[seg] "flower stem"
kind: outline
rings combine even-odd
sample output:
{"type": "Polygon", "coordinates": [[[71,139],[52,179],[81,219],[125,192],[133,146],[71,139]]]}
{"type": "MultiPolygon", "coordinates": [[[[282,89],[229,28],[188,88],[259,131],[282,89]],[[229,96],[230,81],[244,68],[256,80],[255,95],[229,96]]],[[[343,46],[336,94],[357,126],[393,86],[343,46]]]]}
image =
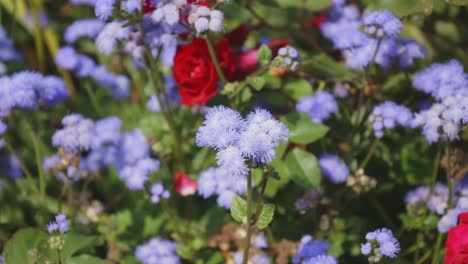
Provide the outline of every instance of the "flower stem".
{"type": "Polygon", "coordinates": [[[438,258],[440,246],[441,246],[443,238],[443,234],[439,232],[437,238],[436,243],[434,247],[434,253],[431,264],[435,264],[439,263],[438,258]]]}
{"type": "Polygon", "coordinates": [[[32,129],[31,131],[31,136],[34,148],[35,154],[36,162],[38,173],[39,178],[40,200],[44,206],[45,200],[45,188],[46,186],[44,173],[42,167],[42,160],[40,148],[39,144],[39,140],[36,133],[32,129]]]}
{"type": "Polygon", "coordinates": [[[85,81],[84,86],[85,89],[91,101],[91,103],[96,112],[99,116],[103,116],[103,113],[100,107],[96,97],[92,90],[90,83],[85,81]]]}
{"type": "Polygon", "coordinates": [[[372,156],[374,152],[378,142],[378,140],[379,139],[375,138],[371,145],[367,154],[365,158],[361,164],[358,168],[364,169],[367,164],[372,156]]]}
{"type": "Polygon", "coordinates": [[[447,201],[447,210],[451,209],[452,207],[452,198],[454,186],[451,178],[450,157],[450,142],[447,142],[446,146],[446,150],[445,150],[447,158],[446,175],[447,181],[447,185],[449,189],[449,191],[447,201]]]}
{"type": "Polygon", "coordinates": [[[225,84],[227,83],[227,81],[222,70],[218,60],[212,43],[209,37],[207,35],[206,38],[206,42],[208,47],[209,53],[215,67],[217,73],[221,81],[225,84]]]}
{"type": "Polygon", "coordinates": [[[247,212],[246,235],[244,243],[244,251],[242,263],[247,264],[248,260],[249,250],[250,246],[250,242],[252,233],[251,222],[252,199],[252,177],[250,173],[249,173],[247,177],[247,212]]]}
{"type": "Polygon", "coordinates": [[[256,211],[254,217],[253,221],[252,221],[251,225],[254,226],[258,220],[261,210],[263,206],[263,199],[269,177],[269,175],[265,173],[263,176],[262,184],[258,202],[257,203],[256,211]]]}
{"type": "Polygon", "coordinates": [[[439,170],[439,166],[441,153],[441,147],[442,146],[438,145],[436,155],[433,164],[433,172],[431,180],[431,186],[429,194],[430,195],[426,198],[428,199],[432,194],[436,183],[439,170]]]}

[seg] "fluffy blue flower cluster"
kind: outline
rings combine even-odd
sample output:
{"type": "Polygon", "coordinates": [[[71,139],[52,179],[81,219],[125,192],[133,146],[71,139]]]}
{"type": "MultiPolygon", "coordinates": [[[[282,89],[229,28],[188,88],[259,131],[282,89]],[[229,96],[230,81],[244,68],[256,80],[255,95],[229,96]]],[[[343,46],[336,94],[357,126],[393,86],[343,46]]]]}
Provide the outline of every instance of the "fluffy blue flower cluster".
{"type": "Polygon", "coordinates": [[[222,168],[217,168],[211,167],[201,173],[198,182],[198,194],[202,196],[206,199],[214,195],[217,195],[217,203],[221,206],[225,208],[230,208],[233,197],[237,194],[239,195],[243,194],[247,191],[247,187],[246,182],[243,176],[228,173],[227,171],[222,168]]]}
{"type": "Polygon", "coordinates": [[[80,4],[84,5],[93,6],[95,5],[96,0],[69,0],[70,3],[76,5],[80,5],[80,4]]]}
{"type": "Polygon", "coordinates": [[[447,186],[441,183],[436,183],[433,189],[431,194],[430,190],[430,186],[426,185],[422,185],[407,193],[405,200],[406,204],[411,206],[412,205],[422,205],[420,204],[426,205],[429,210],[439,215],[443,215],[447,207],[448,195],[449,191],[447,186]]]}
{"type": "Polygon", "coordinates": [[[428,109],[415,114],[415,117],[413,121],[413,126],[422,126],[423,130],[423,134],[428,142],[431,143],[437,142],[440,140],[446,140],[453,141],[459,139],[459,133],[463,126],[464,125],[468,124],[468,97],[461,94],[458,95],[447,97],[440,102],[434,104],[428,109]]]}
{"type": "Polygon", "coordinates": [[[0,153],[0,172],[1,172],[12,179],[17,179],[23,176],[22,171],[22,170],[19,162],[15,155],[11,155],[1,152],[0,153]]]}
{"type": "Polygon", "coordinates": [[[258,109],[250,113],[245,120],[242,117],[239,113],[234,110],[221,106],[216,106],[209,110],[202,125],[198,130],[196,137],[197,145],[216,149],[218,152],[216,156],[218,164],[226,173],[235,176],[245,176],[249,171],[246,164],[246,160],[256,163],[267,164],[276,156],[275,147],[282,141],[287,141],[289,137],[289,131],[287,126],[275,120],[271,114],[266,110],[258,109]]]}
{"type": "Polygon", "coordinates": [[[308,235],[304,235],[301,239],[300,243],[299,243],[296,255],[291,259],[294,264],[304,263],[311,264],[339,264],[336,258],[332,256],[325,254],[329,247],[328,243],[322,240],[314,240],[312,236],[308,235]]]}
{"type": "MultiPolygon", "coordinates": [[[[159,169],[159,161],[150,157],[150,148],[144,135],[141,130],[137,129],[130,132],[120,133],[121,121],[118,117],[110,117],[94,122],[77,114],[72,114],[65,117],[62,121],[64,128],[55,132],[52,139],[54,146],[63,148],[68,151],[68,155],[87,150],[88,154],[82,157],[78,169],[70,165],[66,174],[57,173],[58,178],[64,179],[72,175],[76,176],[72,179],[78,179],[87,172],[98,172],[102,169],[109,166],[115,166],[120,177],[125,183],[130,190],[139,190],[143,189],[146,182],[148,181],[149,175],[159,169]]],[[[45,159],[44,164],[44,169],[48,169],[59,163],[62,158],[57,155],[45,159]]]]}
{"type": "Polygon", "coordinates": [[[468,75],[464,71],[462,64],[456,60],[451,60],[445,64],[441,63],[435,63],[414,75],[413,85],[416,89],[429,94],[436,99],[440,100],[457,95],[468,96],[468,75]]]}
{"type": "Polygon", "coordinates": [[[439,232],[444,233],[448,232],[452,228],[456,226],[458,222],[458,214],[468,211],[468,176],[466,176],[458,182],[455,188],[454,196],[452,202],[453,200],[456,207],[448,209],[444,215],[440,219],[437,226],[439,232]]]}
{"type": "Polygon", "coordinates": [[[158,202],[162,199],[160,198],[167,199],[170,197],[170,192],[164,188],[163,184],[161,182],[157,182],[152,185],[150,190],[151,194],[151,202],[154,203],[160,203],[158,202]]]}
{"type": "Polygon", "coordinates": [[[334,183],[341,183],[346,182],[347,178],[350,174],[349,168],[342,162],[338,156],[330,154],[322,154],[319,159],[319,163],[323,176],[327,177],[331,181],[334,183]]]}
{"type": "Polygon", "coordinates": [[[290,46],[286,46],[279,49],[277,58],[275,60],[279,62],[281,67],[286,67],[292,70],[292,71],[296,71],[298,69],[299,65],[300,56],[297,50],[294,48],[290,46]]]}
{"type": "Polygon", "coordinates": [[[157,237],[149,240],[148,242],[141,245],[138,245],[135,251],[135,257],[144,264],[163,263],[179,264],[181,262],[180,258],[176,254],[176,248],[177,246],[175,242],[157,237]]]}
{"type": "Polygon", "coordinates": [[[66,215],[64,213],[60,213],[55,216],[55,221],[50,222],[47,226],[47,231],[51,234],[54,232],[59,231],[57,232],[63,233],[68,232],[70,228],[69,227],[69,222],[67,219],[66,215]]]}
{"type": "Polygon", "coordinates": [[[343,51],[348,66],[354,69],[362,69],[369,65],[373,59],[382,67],[386,67],[393,63],[399,63],[400,67],[407,67],[412,65],[414,59],[424,57],[426,53],[425,48],[417,43],[413,40],[400,38],[398,36],[402,26],[401,22],[397,17],[387,10],[383,10],[367,13],[361,18],[358,10],[355,6],[349,5],[345,5],[345,1],[335,1],[332,7],[328,12],[328,17],[326,22],[321,25],[321,30],[323,34],[333,42],[335,48],[343,51]]]}
{"type": "Polygon", "coordinates": [[[78,54],[74,48],[70,46],[60,48],[55,57],[55,62],[57,65],[75,73],[78,77],[89,77],[95,80],[97,83],[110,90],[116,99],[120,99],[127,98],[130,93],[130,81],[125,75],[117,75],[107,70],[106,66],[96,65],[93,59],[82,54],[78,54]]]}
{"type": "Polygon", "coordinates": [[[35,108],[38,104],[42,103],[50,106],[54,106],[69,97],[65,84],[61,78],[54,76],[44,76],[40,73],[25,71],[8,76],[0,77],[0,112],[8,112],[14,108],[31,109],[35,108]]]}
{"type": "Polygon", "coordinates": [[[391,230],[386,228],[382,228],[366,234],[366,238],[367,242],[361,245],[361,253],[366,256],[368,256],[369,263],[377,263],[381,261],[383,257],[395,258],[400,251],[400,245],[398,241],[394,236],[391,230]]]}
{"type": "Polygon", "coordinates": [[[6,72],[6,62],[17,61],[21,59],[22,57],[20,53],[16,50],[12,41],[8,36],[7,33],[4,28],[0,26],[0,75],[4,75],[6,72]]]}
{"type": "Polygon", "coordinates": [[[384,129],[394,129],[397,125],[405,127],[411,127],[412,125],[413,116],[410,110],[407,108],[390,101],[388,101],[376,106],[375,106],[369,118],[370,123],[371,122],[375,137],[379,138],[383,137],[384,133],[384,129]]]}
{"type": "Polygon", "coordinates": [[[326,91],[318,91],[313,94],[314,95],[301,97],[296,104],[296,109],[297,111],[305,113],[309,115],[313,122],[317,123],[321,123],[330,117],[334,113],[338,112],[339,108],[338,104],[334,96],[330,92],[326,91]]]}
{"type": "Polygon", "coordinates": [[[89,38],[94,40],[105,25],[105,23],[100,20],[96,19],[84,19],[82,20],[78,20],[74,22],[65,30],[64,35],[65,40],[68,44],[72,44],[81,38],[89,38]]]}

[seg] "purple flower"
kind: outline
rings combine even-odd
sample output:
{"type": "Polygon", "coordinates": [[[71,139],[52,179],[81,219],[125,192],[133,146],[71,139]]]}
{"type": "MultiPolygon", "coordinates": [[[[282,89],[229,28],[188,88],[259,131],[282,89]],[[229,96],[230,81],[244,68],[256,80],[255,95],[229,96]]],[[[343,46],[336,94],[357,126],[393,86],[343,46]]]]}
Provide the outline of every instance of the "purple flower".
{"type": "Polygon", "coordinates": [[[341,183],[346,182],[346,180],[350,173],[348,167],[342,162],[338,156],[329,154],[325,154],[319,157],[319,164],[323,175],[329,178],[332,182],[337,183],[341,183]]]}
{"type": "Polygon", "coordinates": [[[333,114],[339,110],[337,101],[333,95],[327,91],[317,91],[312,95],[303,97],[297,102],[296,107],[296,111],[303,112],[309,115],[313,122],[321,123],[327,119],[333,114]]]}

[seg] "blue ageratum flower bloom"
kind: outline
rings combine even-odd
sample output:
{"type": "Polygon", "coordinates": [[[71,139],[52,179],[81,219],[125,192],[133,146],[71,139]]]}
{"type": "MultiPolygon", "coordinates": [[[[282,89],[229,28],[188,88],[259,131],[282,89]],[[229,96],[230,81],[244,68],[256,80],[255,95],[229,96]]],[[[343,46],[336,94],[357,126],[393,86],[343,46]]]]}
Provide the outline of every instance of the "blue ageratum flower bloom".
{"type": "Polygon", "coordinates": [[[412,126],[413,115],[409,109],[403,106],[397,105],[395,102],[388,101],[376,106],[375,106],[368,120],[371,122],[374,134],[377,138],[383,137],[384,129],[392,129],[399,125],[399,126],[408,127],[412,126]]]}
{"type": "Polygon", "coordinates": [[[57,147],[61,147],[65,149],[70,153],[75,153],[81,151],[86,151],[91,150],[94,146],[94,123],[92,120],[85,118],[79,114],[71,114],[64,117],[62,121],[63,128],[55,132],[52,138],[52,142],[53,146],[57,147]]]}
{"type": "Polygon", "coordinates": [[[346,182],[346,180],[350,173],[349,168],[342,162],[338,156],[330,154],[325,154],[319,157],[319,164],[323,175],[331,180],[332,182],[337,183],[341,183],[346,182]]]}
{"type": "Polygon", "coordinates": [[[150,157],[150,147],[144,135],[141,130],[136,129],[134,130],[123,134],[117,146],[118,148],[116,166],[119,176],[125,183],[130,190],[140,190],[144,188],[144,184],[148,181],[150,174],[158,170],[161,162],[150,157]]]}
{"type": "Polygon", "coordinates": [[[96,0],[95,5],[95,16],[102,20],[107,20],[112,14],[115,2],[115,0],[96,0]]]}
{"type": "Polygon", "coordinates": [[[382,256],[391,258],[395,258],[400,251],[400,245],[398,241],[394,236],[391,230],[386,228],[382,228],[366,234],[366,238],[367,242],[361,245],[361,253],[364,255],[369,256],[369,262],[376,263],[380,261],[382,256]],[[375,248],[379,254],[373,255],[371,253],[375,252],[375,248]]]}
{"type": "Polygon", "coordinates": [[[60,213],[55,216],[55,221],[50,222],[47,226],[46,228],[49,233],[50,234],[52,234],[54,232],[64,233],[68,232],[70,228],[69,226],[69,222],[65,214],[64,213],[60,213]]]}
{"type": "Polygon", "coordinates": [[[440,140],[446,140],[453,141],[458,139],[460,131],[463,125],[468,124],[468,97],[461,95],[457,95],[444,98],[440,103],[436,103],[430,108],[415,114],[415,117],[412,123],[413,126],[421,126],[423,129],[423,134],[428,142],[431,143],[437,142],[440,140]]]}
{"type": "Polygon", "coordinates": [[[90,6],[94,6],[96,2],[96,0],[69,0],[70,3],[75,5],[79,5],[81,4],[90,6]]]}
{"type": "Polygon", "coordinates": [[[442,100],[445,98],[457,95],[461,95],[468,96],[468,75],[464,71],[462,64],[456,60],[451,60],[445,64],[441,63],[435,63],[415,75],[413,79],[413,85],[416,89],[431,95],[438,100],[442,100]]]}
{"type": "Polygon", "coordinates": [[[234,177],[241,177],[246,175],[249,171],[246,162],[248,160],[257,163],[267,164],[274,158],[275,154],[274,148],[278,145],[280,141],[286,141],[289,137],[289,132],[287,127],[283,124],[275,120],[270,113],[265,110],[258,109],[248,115],[245,121],[238,112],[223,106],[217,106],[209,110],[203,123],[199,129],[196,136],[196,141],[198,146],[204,146],[216,149],[218,152],[216,156],[218,164],[225,172],[225,173],[234,177]]]}
{"type": "Polygon", "coordinates": [[[304,264],[338,264],[337,258],[333,256],[323,254],[305,261],[304,264]]]}
{"type": "Polygon", "coordinates": [[[339,111],[338,104],[334,96],[330,92],[326,91],[316,91],[313,95],[300,98],[296,105],[296,111],[303,112],[309,115],[313,122],[321,123],[327,119],[333,114],[339,111]]]}
{"type": "Polygon", "coordinates": [[[398,48],[398,55],[400,63],[400,67],[405,68],[409,67],[413,64],[415,59],[420,59],[424,58],[427,54],[427,49],[422,45],[416,42],[415,40],[411,39],[399,38],[398,40],[397,38],[398,48]]]}
{"type": "Polygon", "coordinates": [[[79,39],[84,37],[94,39],[99,33],[105,25],[105,23],[98,19],[84,19],[82,20],[78,20],[74,22],[69,26],[67,28],[64,33],[64,38],[67,43],[71,44],[75,42],[79,39]]]}
{"type": "Polygon", "coordinates": [[[4,173],[4,174],[12,179],[17,179],[21,177],[23,175],[21,167],[18,159],[14,155],[10,155],[5,153],[0,153],[0,171],[4,173]]]}
{"type": "Polygon", "coordinates": [[[181,259],[177,256],[176,251],[177,246],[175,242],[168,240],[163,239],[159,237],[156,237],[151,239],[147,242],[143,244],[136,247],[135,253],[135,257],[140,261],[145,264],[158,263],[166,263],[177,264],[181,263],[181,259]]]}
{"type": "Polygon", "coordinates": [[[301,239],[301,240],[298,246],[297,252],[295,256],[293,256],[292,261],[295,264],[297,264],[308,261],[314,258],[324,254],[328,249],[330,245],[326,242],[322,240],[314,240],[312,236],[308,235],[304,235],[301,239]]]}
{"type": "Polygon", "coordinates": [[[365,32],[369,34],[374,34],[379,38],[387,36],[393,37],[398,35],[400,33],[402,26],[401,22],[394,14],[387,10],[381,10],[379,11],[369,12],[364,15],[362,20],[365,27],[365,32]]]}
{"type": "Polygon", "coordinates": [[[150,191],[151,193],[151,202],[154,203],[160,203],[158,202],[162,199],[160,198],[168,199],[170,196],[170,192],[164,188],[163,184],[160,182],[156,183],[154,183],[151,187],[150,191]]]}

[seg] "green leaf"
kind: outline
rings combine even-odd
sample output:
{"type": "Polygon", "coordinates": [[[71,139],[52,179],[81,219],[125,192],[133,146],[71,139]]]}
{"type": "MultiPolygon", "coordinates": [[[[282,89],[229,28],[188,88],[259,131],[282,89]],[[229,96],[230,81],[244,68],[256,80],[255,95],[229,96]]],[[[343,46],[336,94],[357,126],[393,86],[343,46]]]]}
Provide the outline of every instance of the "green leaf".
{"type": "Polygon", "coordinates": [[[331,6],[332,2],[332,0],[305,0],[307,1],[299,0],[276,0],[279,4],[280,6],[285,8],[290,7],[295,8],[299,8],[303,9],[304,8],[308,9],[312,11],[320,11],[325,9],[330,6],[331,6]]]}
{"type": "Polygon", "coordinates": [[[304,96],[313,94],[313,90],[311,84],[307,81],[303,79],[298,79],[288,82],[285,86],[285,91],[295,100],[297,100],[304,96]]]}
{"type": "Polygon", "coordinates": [[[64,263],[66,264],[106,264],[111,263],[103,259],[88,255],[78,255],[80,256],[73,257],[69,259],[64,263]]]}
{"type": "Polygon", "coordinates": [[[76,233],[74,233],[70,232],[70,233],[65,234],[65,242],[63,248],[61,252],[61,256],[62,260],[64,260],[70,257],[75,253],[80,250],[85,248],[96,244],[97,240],[97,236],[88,236],[76,233]]]}
{"type": "Polygon", "coordinates": [[[316,141],[324,137],[327,133],[329,129],[327,126],[320,124],[316,124],[311,121],[309,116],[303,113],[291,113],[284,116],[282,120],[288,127],[290,131],[290,141],[296,143],[304,144],[308,144],[316,141]]]}
{"type": "Polygon", "coordinates": [[[286,158],[286,161],[288,165],[289,172],[291,173],[292,179],[302,186],[306,188],[315,187],[320,185],[322,175],[316,157],[312,154],[300,149],[296,148],[288,154],[286,158]]]}
{"type": "Polygon", "coordinates": [[[232,217],[238,222],[243,222],[246,218],[247,212],[246,214],[247,208],[247,204],[245,200],[240,197],[241,196],[236,195],[233,199],[230,210],[231,214],[232,217]]]}
{"type": "Polygon", "coordinates": [[[247,81],[247,83],[251,85],[256,91],[261,91],[261,89],[265,86],[266,82],[265,78],[257,76],[258,77],[248,77],[246,81],[247,81]]]}
{"type": "Polygon", "coordinates": [[[275,205],[267,203],[265,203],[262,207],[259,217],[256,224],[259,229],[264,229],[270,224],[273,219],[275,209],[275,205]]]}
{"type": "Polygon", "coordinates": [[[448,39],[452,42],[455,43],[459,43],[460,41],[460,35],[457,28],[456,24],[452,22],[442,21],[436,21],[435,24],[435,29],[438,34],[448,39]]]}
{"type": "Polygon", "coordinates": [[[374,0],[368,7],[369,9],[374,10],[379,10],[384,9],[388,10],[392,12],[397,16],[402,17],[418,13],[425,13],[427,14],[431,12],[433,7],[433,0],[374,0]]]}
{"type": "Polygon", "coordinates": [[[261,65],[262,64],[266,61],[267,62],[271,60],[272,58],[272,52],[268,46],[264,44],[259,48],[258,53],[258,61],[261,65]]]}
{"type": "Polygon", "coordinates": [[[35,249],[39,250],[40,244],[44,242],[49,238],[48,234],[44,231],[39,229],[33,228],[26,228],[20,230],[16,232],[10,240],[6,243],[3,254],[4,252],[5,263],[23,263],[25,264],[35,262],[33,263],[37,263],[34,258],[31,257],[29,253],[30,251],[35,249]]]}
{"type": "Polygon", "coordinates": [[[316,74],[321,77],[333,78],[337,78],[344,81],[348,80],[352,80],[357,74],[351,70],[344,65],[339,63],[331,57],[325,54],[320,54],[304,60],[301,64],[304,69],[308,71],[312,71],[316,74]]]}

